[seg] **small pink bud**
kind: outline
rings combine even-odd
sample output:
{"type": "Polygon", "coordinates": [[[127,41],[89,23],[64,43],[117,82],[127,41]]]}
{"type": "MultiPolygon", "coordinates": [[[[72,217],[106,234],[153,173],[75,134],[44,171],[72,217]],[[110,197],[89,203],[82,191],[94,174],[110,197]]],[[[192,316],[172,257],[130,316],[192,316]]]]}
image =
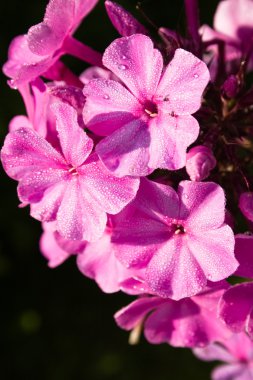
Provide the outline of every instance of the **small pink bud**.
{"type": "Polygon", "coordinates": [[[253,193],[251,192],[245,192],[240,195],[239,203],[239,207],[244,216],[249,220],[253,222],[253,193]]]}
{"type": "Polygon", "coordinates": [[[189,176],[192,181],[201,181],[205,179],[209,176],[210,172],[216,165],[216,160],[210,148],[200,145],[193,148],[187,153],[186,162],[186,170],[189,176]]]}
{"type": "Polygon", "coordinates": [[[235,75],[230,75],[226,80],[223,85],[222,88],[222,92],[225,97],[229,99],[234,98],[236,95],[238,91],[239,83],[238,85],[238,80],[235,75]]]}

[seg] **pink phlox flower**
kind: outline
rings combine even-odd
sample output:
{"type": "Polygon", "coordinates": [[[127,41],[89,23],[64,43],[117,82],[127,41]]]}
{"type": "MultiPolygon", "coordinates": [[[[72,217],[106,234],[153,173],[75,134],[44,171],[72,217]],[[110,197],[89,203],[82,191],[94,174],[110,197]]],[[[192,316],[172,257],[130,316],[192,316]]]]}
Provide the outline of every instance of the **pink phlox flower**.
{"type": "Polygon", "coordinates": [[[205,64],[189,52],[182,49],[177,49],[173,58],[167,67],[163,69],[163,61],[161,53],[153,47],[151,39],[144,35],[137,34],[117,39],[107,48],[103,56],[103,64],[119,78],[125,86],[115,81],[100,79],[90,81],[84,88],[86,103],[84,107],[84,120],[88,128],[97,134],[105,137],[97,146],[96,151],[107,168],[118,176],[130,175],[145,176],[157,168],[162,168],[174,170],[184,166],[186,159],[186,148],[197,139],[199,128],[197,120],[191,115],[199,109],[201,102],[201,96],[209,80],[209,73],[205,64]]]}
{"type": "Polygon", "coordinates": [[[192,181],[201,181],[205,179],[209,176],[210,172],[216,165],[216,160],[211,149],[206,146],[199,145],[190,149],[186,157],[186,170],[189,176],[192,181]]]}
{"type": "Polygon", "coordinates": [[[118,223],[114,230],[112,240],[117,246],[117,256],[122,263],[129,268],[145,268],[145,281],[152,292],[162,297],[168,297],[176,300],[194,295],[202,291],[206,286],[207,280],[216,282],[226,278],[236,270],[238,263],[234,256],[234,237],[231,228],[224,223],[225,211],[225,199],[223,189],[214,183],[208,182],[196,182],[184,181],[179,184],[178,192],[168,186],[142,179],[140,187],[135,200],[118,215],[118,223]]]}
{"type": "Polygon", "coordinates": [[[227,286],[226,282],[223,282],[210,288],[203,293],[193,297],[184,299],[177,301],[150,296],[143,296],[139,298],[126,307],[122,309],[115,314],[115,320],[120,327],[126,330],[131,330],[135,328],[139,325],[143,325],[144,335],[149,342],[154,344],[167,343],[173,346],[180,347],[202,347],[222,337],[226,338],[231,334],[217,318],[216,313],[217,303],[227,286]]]}
{"type": "MultiPolygon", "coordinates": [[[[15,88],[19,87],[22,83],[28,82],[45,73],[57,62],[62,55],[71,51],[71,45],[75,45],[74,39],[71,37],[82,20],[93,8],[99,0],[51,0],[47,6],[43,22],[31,27],[26,35],[22,35],[14,38],[9,47],[8,59],[3,68],[4,73],[11,78],[11,85],[15,88]]],[[[90,49],[91,56],[93,51],[90,49]]]]}
{"type": "Polygon", "coordinates": [[[116,214],[134,198],[139,185],[139,179],[131,178],[116,178],[106,170],[95,153],[91,154],[93,147],[93,142],[78,125],[76,110],[66,103],[58,103],[53,106],[57,122],[56,127],[58,132],[61,151],[57,151],[43,138],[30,128],[22,128],[8,134],[1,152],[1,157],[4,168],[9,176],[19,181],[18,190],[19,199],[23,202],[32,204],[31,215],[40,221],[51,221],[56,220],[56,230],[65,238],[71,240],[84,240],[93,241],[101,237],[106,225],[107,217],[105,213],[116,214]]]}
{"type": "Polygon", "coordinates": [[[252,380],[253,376],[253,343],[244,332],[239,334],[233,334],[229,339],[222,339],[222,337],[216,342],[204,348],[195,348],[193,351],[198,358],[205,361],[215,361],[217,360],[228,364],[220,365],[213,370],[211,376],[211,380],[252,380]]]}
{"type": "MultiPolygon", "coordinates": [[[[207,25],[203,25],[200,30],[203,41],[219,40],[224,43],[225,51],[225,59],[227,64],[231,66],[232,61],[242,59],[243,55],[247,55],[252,48],[253,36],[253,4],[252,0],[224,0],[219,2],[214,18],[214,30],[207,25]]],[[[208,50],[213,53],[211,68],[211,73],[214,73],[213,78],[217,69],[217,59],[218,49],[216,44],[209,46],[208,50]]],[[[253,55],[251,54],[249,65],[252,69],[253,60],[252,62],[253,55]]]]}
{"type": "MultiPolygon", "coordinates": [[[[236,285],[227,290],[222,297],[219,304],[219,314],[222,319],[231,330],[238,333],[245,330],[253,340],[253,282],[244,282],[236,285]]],[[[248,279],[253,279],[253,237],[245,234],[237,234],[235,240],[235,255],[240,265],[239,266],[234,274],[248,279]]]]}

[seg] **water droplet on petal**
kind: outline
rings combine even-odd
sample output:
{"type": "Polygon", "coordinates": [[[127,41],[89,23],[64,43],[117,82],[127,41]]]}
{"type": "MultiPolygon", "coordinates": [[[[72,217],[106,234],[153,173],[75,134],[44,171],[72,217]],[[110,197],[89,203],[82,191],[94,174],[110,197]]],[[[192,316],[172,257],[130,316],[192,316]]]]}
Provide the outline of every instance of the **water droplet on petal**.
{"type": "Polygon", "coordinates": [[[109,95],[108,94],[104,94],[103,97],[103,98],[107,100],[110,99],[109,95]]]}
{"type": "Polygon", "coordinates": [[[124,60],[126,60],[128,58],[124,55],[123,54],[121,58],[124,60]]]}
{"type": "Polygon", "coordinates": [[[194,78],[198,78],[200,76],[198,74],[194,74],[194,78]]]}
{"type": "Polygon", "coordinates": [[[127,66],[123,64],[119,64],[118,67],[120,70],[126,70],[127,68],[127,66]]]}

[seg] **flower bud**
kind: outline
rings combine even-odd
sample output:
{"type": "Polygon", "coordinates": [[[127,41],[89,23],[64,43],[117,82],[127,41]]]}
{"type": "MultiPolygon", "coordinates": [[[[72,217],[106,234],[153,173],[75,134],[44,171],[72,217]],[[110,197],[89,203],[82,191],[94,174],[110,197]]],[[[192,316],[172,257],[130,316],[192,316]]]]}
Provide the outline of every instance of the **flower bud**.
{"type": "Polygon", "coordinates": [[[216,165],[216,160],[210,148],[202,145],[194,147],[187,153],[186,162],[186,170],[189,176],[192,181],[201,181],[205,179],[209,176],[210,172],[216,165]]]}
{"type": "Polygon", "coordinates": [[[245,192],[240,195],[239,203],[239,207],[244,216],[249,220],[253,222],[253,193],[251,192],[245,192]]]}
{"type": "Polygon", "coordinates": [[[230,75],[226,80],[223,85],[222,88],[222,92],[225,97],[229,99],[234,98],[236,95],[237,94],[239,85],[238,84],[238,80],[235,75],[230,75]]]}

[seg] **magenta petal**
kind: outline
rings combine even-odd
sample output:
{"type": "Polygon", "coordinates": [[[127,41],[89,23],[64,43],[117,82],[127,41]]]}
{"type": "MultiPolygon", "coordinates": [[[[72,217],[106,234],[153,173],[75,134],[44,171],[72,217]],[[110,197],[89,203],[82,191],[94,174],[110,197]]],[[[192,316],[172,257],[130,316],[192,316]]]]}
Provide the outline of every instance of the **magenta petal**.
{"type": "Polygon", "coordinates": [[[28,175],[33,175],[33,172],[43,170],[58,169],[62,169],[65,162],[61,156],[46,140],[41,137],[33,130],[29,128],[22,128],[12,132],[7,135],[4,145],[1,151],[1,159],[4,167],[8,175],[13,178],[18,180],[26,174],[28,175]]]}
{"type": "Polygon", "coordinates": [[[119,83],[112,80],[97,79],[95,80],[91,80],[84,88],[83,92],[86,97],[86,102],[83,111],[84,122],[92,131],[99,135],[105,136],[110,134],[124,125],[130,122],[139,116],[142,111],[142,107],[135,97],[124,87],[119,83]]]}
{"type": "Polygon", "coordinates": [[[202,269],[193,255],[189,250],[185,239],[178,235],[178,236],[167,241],[156,253],[149,263],[146,273],[146,279],[149,287],[154,293],[162,297],[168,297],[177,300],[186,297],[192,296],[203,290],[207,281],[202,269]]]}
{"type": "Polygon", "coordinates": [[[52,268],[53,268],[63,263],[70,255],[70,254],[60,248],[55,239],[52,227],[51,226],[52,223],[44,223],[43,227],[44,231],[41,237],[40,242],[40,249],[42,253],[48,261],[48,266],[52,268]]]}
{"type": "Polygon", "coordinates": [[[150,136],[147,125],[142,120],[134,120],[117,130],[111,135],[99,142],[96,148],[96,151],[99,157],[106,167],[117,176],[121,177],[126,175],[135,176],[144,176],[149,174],[152,170],[148,168],[150,136]]]}
{"type": "Polygon", "coordinates": [[[72,240],[81,240],[94,241],[101,237],[106,225],[106,215],[103,209],[97,207],[97,205],[90,199],[88,193],[86,196],[86,189],[82,187],[82,185],[78,178],[72,178],[67,184],[57,215],[57,230],[65,239],[72,240]]]}
{"type": "Polygon", "coordinates": [[[135,34],[129,37],[125,37],[114,40],[105,51],[103,58],[103,64],[115,74],[117,75],[133,94],[141,101],[145,101],[152,98],[156,91],[160,78],[163,67],[163,62],[161,53],[158,50],[154,49],[152,41],[149,37],[141,34],[135,34]]]}
{"type": "Polygon", "coordinates": [[[249,314],[253,308],[253,283],[242,283],[234,286],[225,292],[220,301],[219,308],[219,314],[220,318],[224,321],[231,330],[235,332],[239,332],[244,330],[247,318],[249,314]]]}
{"type": "Polygon", "coordinates": [[[253,193],[251,192],[245,192],[241,194],[239,200],[239,207],[245,217],[252,222],[253,222],[253,193]]]}
{"type": "Polygon", "coordinates": [[[252,380],[252,374],[249,369],[248,369],[246,364],[240,363],[237,364],[221,365],[215,368],[212,372],[212,380],[252,380]]]}
{"type": "Polygon", "coordinates": [[[246,235],[242,234],[239,234],[235,236],[235,254],[236,258],[240,264],[235,273],[235,275],[248,278],[253,278],[253,236],[246,235]]]}
{"type": "Polygon", "coordinates": [[[129,36],[136,33],[147,34],[149,34],[148,33],[144,26],[139,23],[133,16],[122,7],[118,4],[107,0],[105,3],[106,10],[111,21],[113,25],[120,35],[125,36],[129,36]]]}
{"type": "Polygon", "coordinates": [[[120,282],[132,275],[131,272],[122,266],[122,264],[116,259],[111,241],[110,234],[105,232],[103,236],[97,241],[93,243],[88,243],[82,254],[78,255],[77,260],[77,265],[80,271],[85,275],[95,280],[103,291],[107,293],[111,293],[116,292],[120,290],[120,282]]]}
{"type": "Polygon", "coordinates": [[[190,250],[200,265],[207,279],[211,281],[219,281],[228,277],[233,274],[238,266],[238,263],[234,256],[234,236],[230,226],[225,225],[213,230],[209,230],[204,234],[196,234],[192,233],[187,243],[190,250]]]}
{"type": "Polygon", "coordinates": [[[180,183],[178,192],[181,198],[182,206],[181,204],[180,217],[182,219],[187,219],[187,226],[194,230],[198,231],[218,228],[224,223],[225,215],[225,197],[223,189],[216,184],[211,182],[199,183],[188,181],[182,181],[180,183]]]}
{"type": "Polygon", "coordinates": [[[126,330],[130,330],[134,328],[137,324],[141,322],[146,315],[148,313],[158,306],[162,304],[167,301],[157,297],[146,297],[144,298],[140,298],[118,311],[114,316],[117,324],[122,328],[126,330]]]}
{"type": "Polygon", "coordinates": [[[216,343],[213,343],[203,348],[195,348],[193,351],[196,356],[200,359],[204,361],[212,361],[217,360],[225,362],[233,362],[234,358],[231,353],[228,352],[226,348],[216,343]]]}
{"type": "Polygon", "coordinates": [[[49,188],[44,192],[41,200],[35,203],[31,204],[31,211],[30,213],[32,217],[41,221],[47,221],[47,222],[55,220],[62,199],[66,184],[65,185],[65,180],[49,188]]]}
{"type": "Polygon", "coordinates": [[[177,49],[175,53],[174,57],[167,67],[162,77],[156,92],[156,97],[168,99],[168,108],[174,111],[178,115],[191,114],[197,111],[200,107],[202,94],[210,78],[209,72],[205,63],[189,52],[182,49],[177,49]]]}
{"type": "Polygon", "coordinates": [[[139,186],[139,179],[130,177],[118,178],[114,176],[106,169],[98,158],[96,154],[93,154],[80,169],[84,172],[80,179],[82,186],[86,188],[85,192],[89,195],[91,202],[93,202],[94,206],[102,209],[111,214],[116,214],[124,208],[135,196],[139,186]]]}
{"type": "Polygon", "coordinates": [[[237,39],[247,39],[248,35],[247,32],[252,34],[253,16],[252,0],[230,0],[220,2],[217,8],[214,19],[214,26],[217,31],[225,34],[236,40],[237,39]]]}
{"type": "Polygon", "coordinates": [[[197,120],[190,115],[186,116],[172,117],[163,113],[152,120],[150,126],[151,143],[150,144],[150,154],[149,167],[154,169],[157,168],[162,168],[171,170],[175,170],[185,166],[186,160],[186,148],[195,141],[198,136],[199,130],[199,126],[197,120]]]}
{"type": "Polygon", "coordinates": [[[31,122],[29,120],[27,116],[21,115],[19,115],[12,118],[9,124],[9,132],[13,132],[21,128],[33,128],[33,126],[31,122]]]}
{"type": "Polygon", "coordinates": [[[53,107],[56,117],[56,128],[58,132],[60,141],[61,148],[67,162],[75,167],[79,166],[84,162],[91,152],[93,147],[93,142],[81,128],[78,124],[77,119],[77,113],[74,108],[65,103],[55,103],[53,107]]]}

